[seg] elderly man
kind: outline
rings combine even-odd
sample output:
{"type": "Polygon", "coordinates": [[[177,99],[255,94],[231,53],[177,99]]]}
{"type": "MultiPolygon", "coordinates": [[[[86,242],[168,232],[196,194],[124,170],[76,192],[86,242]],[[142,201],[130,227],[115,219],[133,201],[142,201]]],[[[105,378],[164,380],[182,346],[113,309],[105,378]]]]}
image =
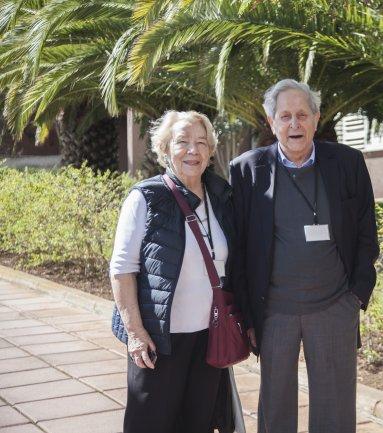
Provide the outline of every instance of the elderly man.
{"type": "Polygon", "coordinates": [[[287,78],[279,82],[265,93],[264,107],[272,130],[278,140],[271,146],[250,151],[235,159],[230,165],[240,249],[236,257],[236,279],[243,309],[246,315],[249,335],[255,352],[261,355],[261,381],[258,424],[258,433],[296,433],[298,408],[298,362],[300,347],[303,342],[309,383],[309,433],[354,433],[356,428],[356,363],[359,317],[360,308],[366,310],[376,279],[374,264],[379,252],[378,246],[373,194],[369,175],[361,152],[341,144],[312,141],[320,116],[320,95],[305,84],[287,78]]]}

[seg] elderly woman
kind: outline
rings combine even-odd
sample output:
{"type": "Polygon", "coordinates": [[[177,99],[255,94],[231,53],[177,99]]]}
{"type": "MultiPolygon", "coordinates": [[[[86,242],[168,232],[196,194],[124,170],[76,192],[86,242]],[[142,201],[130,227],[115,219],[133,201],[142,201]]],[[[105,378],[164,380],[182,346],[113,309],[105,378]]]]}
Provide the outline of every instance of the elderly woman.
{"type": "MultiPolygon", "coordinates": [[[[128,400],[124,423],[124,433],[211,433],[216,425],[213,421],[221,379],[226,372],[206,364],[209,319],[212,301],[212,290],[199,246],[172,193],[160,175],[137,183],[123,204],[118,224],[110,270],[114,297],[128,336],[128,400]]],[[[228,183],[208,169],[209,161],[215,150],[217,141],[211,123],[205,115],[193,111],[185,112],[169,111],[155,123],[151,131],[152,148],[161,164],[194,211],[199,223],[201,232],[214,260],[218,274],[227,283],[231,265],[232,230],[230,188],[228,183]]],[[[221,426],[220,431],[233,432],[231,425],[221,426]]]]}

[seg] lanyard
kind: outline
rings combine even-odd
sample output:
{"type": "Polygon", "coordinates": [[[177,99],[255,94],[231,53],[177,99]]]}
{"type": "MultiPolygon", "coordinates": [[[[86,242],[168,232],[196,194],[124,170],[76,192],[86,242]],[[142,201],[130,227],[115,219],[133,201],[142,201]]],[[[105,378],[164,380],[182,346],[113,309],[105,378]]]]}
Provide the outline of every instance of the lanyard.
{"type": "Polygon", "coordinates": [[[207,218],[208,227],[208,231],[207,232],[200,218],[196,212],[194,212],[208,239],[209,243],[211,249],[212,259],[215,260],[215,254],[213,241],[210,222],[209,208],[207,200],[206,188],[204,186],[203,190],[204,194],[204,200],[205,210],[207,218]]]}
{"type": "Polygon", "coordinates": [[[290,172],[282,163],[282,165],[292,183],[303,198],[313,213],[314,221],[314,225],[318,225],[317,204],[317,196],[318,180],[317,166],[318,165],[314,164],[314,186],[315,190],[314,194],[314,203],[313,205],[299,186],[290,172]]]}

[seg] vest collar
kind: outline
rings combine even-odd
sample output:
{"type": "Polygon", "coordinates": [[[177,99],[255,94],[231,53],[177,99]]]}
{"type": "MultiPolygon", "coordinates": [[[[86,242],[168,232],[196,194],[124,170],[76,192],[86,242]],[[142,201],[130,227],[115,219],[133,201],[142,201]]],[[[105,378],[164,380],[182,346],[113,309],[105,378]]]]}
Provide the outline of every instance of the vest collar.
{"type": "Polygon", "coordinates": [[[194,210],[198,207],[201,202],[200,198],[186,187],[182,182],[171,170],[167,169],[166,170],[166,174],[173,180],[176,185],[177,189],[181,192],[188,202],[188,203],[193,211],[194,210]]]}
{"type": "MultiPolygon", "coordinates": [[[[202,180],[205,185],[209,194],[213,194],[221,201],[225,202],[229,197],[231,192],[231,188],[227,182],[222,178],[213,172],[211,169],[207,168],[202,176],[202,180]]],[[[178,177],[170,170],[166,168],[166,173],[175,183],[177,187],[184,196],[188,200],[189,204],[193,210],[197,208],[201,202],[200,198],[186,187],[178,177]]]]}

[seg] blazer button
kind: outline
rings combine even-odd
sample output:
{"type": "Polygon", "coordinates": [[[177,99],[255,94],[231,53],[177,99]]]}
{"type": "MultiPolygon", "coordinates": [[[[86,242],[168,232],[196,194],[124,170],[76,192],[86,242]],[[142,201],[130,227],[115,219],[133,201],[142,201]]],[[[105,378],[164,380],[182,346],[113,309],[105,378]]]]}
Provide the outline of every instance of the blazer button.
{"type": "Polygon", "coordinates": [[[261,298],[262,303],[263,302],[265,301],[265,297],[263,295],[261,298]]]}

